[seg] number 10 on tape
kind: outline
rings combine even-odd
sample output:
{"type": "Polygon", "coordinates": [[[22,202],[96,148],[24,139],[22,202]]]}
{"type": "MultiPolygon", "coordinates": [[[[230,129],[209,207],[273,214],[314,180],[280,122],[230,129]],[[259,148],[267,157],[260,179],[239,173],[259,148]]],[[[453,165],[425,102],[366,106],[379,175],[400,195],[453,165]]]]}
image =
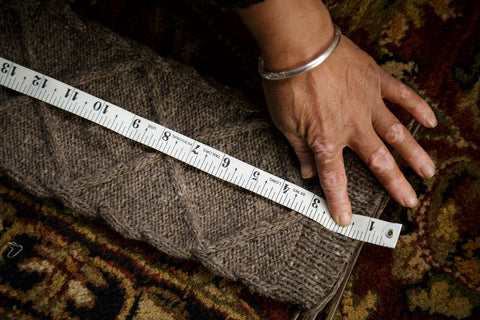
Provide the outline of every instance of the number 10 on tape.
{"type": "Polygon", "coordinates": [[[329,213],[325,200],[309,191],[301,187],[253,166],[193,139],[172,130],[55,79],[22,66],[0,57],[0,84],[8,88],[32,97],[89,120],[99,125],[109,129],[125,137],[148,146],[179,160],[207,173],[264,197],[306,216],[320,224],[329,230],[354,239],[392,248],[396,246],[400,234],[401,224],[392,223],[357,214],[353,214],[351,226],[343,227],[336,224],[329,213]]]}

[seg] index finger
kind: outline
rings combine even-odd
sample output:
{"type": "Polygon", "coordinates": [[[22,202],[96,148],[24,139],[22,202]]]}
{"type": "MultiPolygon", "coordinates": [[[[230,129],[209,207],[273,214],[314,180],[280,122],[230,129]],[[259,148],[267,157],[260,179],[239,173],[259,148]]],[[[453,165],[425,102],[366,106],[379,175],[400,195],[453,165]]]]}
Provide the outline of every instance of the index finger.
{"type": "Polygon", "coordinates": [[[337,224],[344,226],[350,225],[352,213],[351,204],[348,197],[347,186],[347,179],[342,152],[342,148],[333,149],[319,143],[312,148],[314,156],[320,183],[324,192],[328,206],[330,210],[330,214],[337,224]]]}

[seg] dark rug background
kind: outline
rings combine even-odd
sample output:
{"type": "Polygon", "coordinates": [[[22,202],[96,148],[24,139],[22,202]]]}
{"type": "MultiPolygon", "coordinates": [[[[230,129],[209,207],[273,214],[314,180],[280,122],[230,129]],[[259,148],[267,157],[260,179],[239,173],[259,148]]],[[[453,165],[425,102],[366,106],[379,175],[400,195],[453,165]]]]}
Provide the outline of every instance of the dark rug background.
{"type": "MultiPolygon", "coordinates": [[[[480,3],[473,1],[364,1],[327,1],[335,21],[349,37],[370,54],[387,70],[417,90],[434,108],[439,120],[437,129],[419,132],[418,139],[434,159],[438,172],[431,180],[421,180],[408,168],[403,169],[420,197],[421,203],[415,209],[406,209],[390,202],[381,218],[403,223],[403,233],[395,251],[365,244],[336,314],[337,319],[480,319],[480,155],[479,151],[480,103],[480,3]]],[[[123,239],[99,221],[86,219],[50,200],[34,198],[18,189],[8,181],[2,180],[0,186],[0,319],[290,319],[295,308],[254,294],[242,285],[216,277],[195,263],[171,258],[144,244],[123,239]]],[[[229,86],[240,87],[252,98],[262,103],[259,78],[255,69],[258,52],[248,33],[233,13],[205,1],[154,1],[72,0],[72,5],[76,11],[153,48],[159,53],[195,67],[199,72],[229,86]]]]}

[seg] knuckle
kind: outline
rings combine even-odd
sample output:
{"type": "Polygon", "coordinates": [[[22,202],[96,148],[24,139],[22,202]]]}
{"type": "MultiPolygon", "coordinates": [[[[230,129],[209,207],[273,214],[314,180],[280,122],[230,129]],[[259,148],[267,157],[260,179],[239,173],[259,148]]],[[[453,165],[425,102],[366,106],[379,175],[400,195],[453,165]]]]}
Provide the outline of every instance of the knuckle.
{"type": "Polygon", "coordinates": [[[390,144],[397,144],[401,143],[405,140],[406,134],[405,130],[403,125],[399,123],[394,124],[388,128],[385,134],[385,140],[390,144]]]}
{"type": "Polygon", "coordinates": [[[398,99],[401,100],[406,100],[410,98],[411,96],[411,92],[409,87],[403,83],[399,81],[398,80],[399,84],[396,93],[398,99]]]}
{"type": "Polygon", "coordinates": [[[326,171],[328,172],[323,172],[321,175],[322,182],[322,186],[325,192],[337,192],[341,191],[345,189],[347,184],[347,179],[345,173],[341,172],[331,171],[332,172],[326,171]]]}
{"type": "Polygon", "coordinates": [[[385,186],[387,190],[391,190],[394,194],[402,195],[406,192],[410,190],[410,188],[411,188],[409,183],[406,179],[403,174],[400,175],[390,180],[385,183],[385,186]]]}
{"type": "Polygon", "coordinates": [[[371,170],[377,173],[383,173],[391,170],[394,169],[394,163],[392,158],[387,149],[383,146],[373,152],[367,160],[367,165],[369,166],[371,170]]]}
{"type": "Polygon", "coordinates": [[[327,137],[320,140],[316,139],[312,144],[312,149],[314,153],[316,161],[322,164],[329,164],[334,161],[338,151],[338,147],[333,139],[327,137]]]}
{"type": "Polygon", "coordinates": [[[364,69],[361,73],[365,75],[367,79],[373,80],[377,83],[380,84],[380,78],[379,67],[375,60],[371,57],[369,56],[365,64],[364,65],[364,69]]]}
{"type": "Polygon", "coordinates": [[[365,72],[369,75],[375,77],[377,77],[378,73],[378,66],[376,62],[372,57],[368,57],[367,62],[365,65],[365,72]]]}

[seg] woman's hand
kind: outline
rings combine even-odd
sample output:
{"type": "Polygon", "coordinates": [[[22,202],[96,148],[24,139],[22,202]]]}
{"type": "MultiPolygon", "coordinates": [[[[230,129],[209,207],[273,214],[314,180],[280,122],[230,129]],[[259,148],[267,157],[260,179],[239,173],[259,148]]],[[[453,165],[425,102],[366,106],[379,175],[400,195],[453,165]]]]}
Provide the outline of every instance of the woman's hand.
{"type": "MultiPolygon", "coordinates": [[[[394,148],[421,177],[430,178],[435,171],[433,162],[406,129],[384,104],[383,98],[390,100],[408,111],[418,122],[427,127],[433,127],[437,124],[434,114],[426,102],[411,89],[385,72],[374,60],[346,37],[342,37],[338,47],[320,66],[292,78],[281,80],[264,80],[263,85],[267,104],[273,121],[286,137],[294,149],[301,165],[302,177],[309,178],[318,175],[332,216],[337,223],[345,226],[351,223],[351,207],[347,192],[347,181],[342,154],[343,148],[348,146],[357,153],[396,201],[405,206],[412,207],[417,203],[416,194],[397,166],[384,141],[394,148]]],[[[241,14],[245,22],[259,42],[267,70],[275,71],[295,68],[299,65],[286,66],[296,60],[303,63],[312,59],[305,60],[309,48],[319,43],[323,50],[333,41],[333,29],[326,9],[316,1],[305,0],[297,1],[268,0],[264,4],[254,6],[241,14]],[[307,41],[303,42],[298,37],[290,41],[293,26],[287,27],[274,19],[279,16],[279,9],[284,20],[288,15],[301,31],[310,26],[310,34],[317,34],[318,42],[307,41]],[[271,5],[258,10],[255,6],[271,5]],[[320,32],[314,31],[317,25],[321,26],[320,32]],[[309,4],[315,6],[306,10],[309,4]],[[303,13],[294,13],[296,9],[303,13]]]]}
{"type": "Polygon", "coordinates": [[[332,216],[340,225],[349,225],[351,217],[351,208],[347,193],[347,181],[342,154],[343,148],[347,146],[354,150],[367,165],[395,200],[404,206],[411,207],[417,203],[416,194],[399,169],[383,141],[395,148],[400,154],[421,177],[430,178],[434,173],[434,166],[431,159],[394,115],[387,108],[381,98],[385,98],[400,105],[413,115],[423,126],[432,127],[437,123],[435,117],[429,106],[411,89],[385,72],[371,58],[348,39],[344,37],[335,51],[322,65],[310,71],[290,79],[278,81],[264,81],[264,91],[270,113],[275,124],[284,134],[296,152],[301,165],[302,176],[309,179],[318,173],[322,188],[325,193],[332,216]]]}

